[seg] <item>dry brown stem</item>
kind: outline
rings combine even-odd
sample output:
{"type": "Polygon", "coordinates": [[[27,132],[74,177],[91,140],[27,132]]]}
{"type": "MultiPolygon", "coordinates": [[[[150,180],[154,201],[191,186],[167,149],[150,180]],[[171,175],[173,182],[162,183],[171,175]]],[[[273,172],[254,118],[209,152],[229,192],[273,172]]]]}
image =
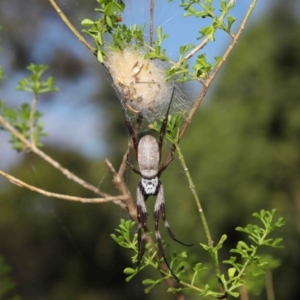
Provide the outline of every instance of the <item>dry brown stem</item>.
{"type": "Polygon", "coordinates": [[[16,185],[20,187],[24,187],[32,191],[36,192],[45,196],[60,199],[71,201],[74,201],[84,203],[103,203],[115,201],[121,201],[125,200],[125,197],[121,195],[119,196],[114,196],[99,198],[85,198],[67,195],[55,193],[50,192],[36,187],[26,183],[11,175],[1,170],[0,171],[0,175],[8,179],[11,183],[16,185]]]}

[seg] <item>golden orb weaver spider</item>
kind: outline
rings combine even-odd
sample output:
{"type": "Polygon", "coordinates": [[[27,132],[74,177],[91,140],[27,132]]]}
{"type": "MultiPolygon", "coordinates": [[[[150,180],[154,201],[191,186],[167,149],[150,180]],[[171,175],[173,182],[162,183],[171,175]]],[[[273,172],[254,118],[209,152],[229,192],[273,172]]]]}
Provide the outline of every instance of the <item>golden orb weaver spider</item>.
{"type": "Polygon", "coordinates": [[[173,90],[171,99],[164,119],[160,130],[158,143],[152,135],[145,135],[138,142],[134,131],[124,112],[125,122],[132,139],[136,158],[138,163],[139,169],[136,169],[129,161],[127,156],[127,165],[136,173],[142,177],[138,184],[137,191],[137,201],[136,199],[138,222],[138,257],[137,264],[138,266],[145,252],[146,236],[149,232],[147,225],[147,210],[145,202],[150,195],[156,196],[156,200],[154,209],[155,235],[157,241],[159,253],[163,257],[164,261],[174,278],[179,281],[178,277],[174,273],[170,267],[165,255],[160,232],[159,231],[159,224],[160,214],[162,215],[162,219],[170,237],[175,241],[185,246],[192,246],[192,244],[186,244],[178,240],[173,233],[169,224],[166,218],[166,214],[164,194],[163,185],[159,179],[162,173],[174,158],[173,154],[174,150],[170,149],[171,157],[160,166],[162,151],[163,141],[166,131],[167,123],[170,109],[174,94],[174,88],[173,90]],[[142,229],[144,233],[142,235],[142,229]]]}

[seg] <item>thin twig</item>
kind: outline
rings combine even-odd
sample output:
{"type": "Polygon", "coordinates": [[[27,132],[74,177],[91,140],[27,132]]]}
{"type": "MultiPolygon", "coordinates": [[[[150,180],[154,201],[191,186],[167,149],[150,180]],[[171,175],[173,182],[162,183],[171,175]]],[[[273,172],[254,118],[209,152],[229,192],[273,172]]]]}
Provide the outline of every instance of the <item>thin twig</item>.
{"type": "Polygon", "coordinates": [[[201,205],[200,200],[197,193],[195,185],[191,177],[190,173],[186,164],[182,153],[178,143],[175,144],[177,150],[178,156],[180,161],[188,180],[190,189],[191,189],[192,193],[194,196],[198,210],[200,214],[201,219],[203,224],[206,237],[208,241],[208,245],[211,247],[213,247],[213,242],[205,216],[204,212],[201,205]]]}
{"type": "Polygon", "coordinates": [[[201,43],[190,52],[183,58],[188,60],[190,58],[204,47],[209,41],[210,40],[206,37],[201,43]]]}
{"type": "Polygon", "coordinates": [[[274,290],[273,279],[272,272],[269,268],[266,272],[265,277],[266,288],[267,300],[275,300],[275,295],[274,290]]]}
{"type": "Polygon", "coordinates": [[[136,206],[134,202],[130,192],[127,186],[124,181],[124,178],[119,175],[113,166],[111,162],[107,159],[105,159],[105,162],[109,170],[112,174],[113,175],[113,179],[112,180],[118,190],[125,198],[124,202],[131,218],[135,221],[137,222],[137,213],[136,206]]]}
{"type": "Polygon", "coordinates": [[[128,139],[128,145],[126,150],[123,156],[121,164],[119,168],[118,175],[121,177],[123,177],[127,168],[127,159],[130,152],[130,142],[128,139]]]}
{"type": "Polygon", "coordinates": [[[245,285],[241,285],[239,288],[240,298],[240,300],[249,300],[248,293],[247,289],[246,289],[245,285]]]}
{"type": "Polygon", "coordinates": [[[86,46],[91,52],[95,53],[95,50],[86,40],[78,31],[72,24],[65,15],[55,1],[56,0],[49,0],[49,1],[56,11],[63,21],[74,34],[78,39],[78,40],[86,46]]]}
{"type": "Polygon", "coordinates": [[[228,56],[237,42],[241,34],[245,27],[245,25],[249,18],[256,4],[257,0],[253,0],[238,31],[230,44],[224,54],[221,60],[212,75],[210,75],[198,98],[193,106],[180,131],[179,138],[181,139],[185,132],[193,117],[193,116],[200,105],[206,94],[209,88],[223,64],[224,64],[228,56]]]}
{"type": "Polygon", "coordinates": [[[110,197],[112,196],[102,191],[98,188],[88,183],[82,179],[78,177],[67,169],[63,167],[56,161],[49,156],[41,150],[31,143],[24,137],[11,125],[1,116],[0,117],[0,124],[2,124],[11,134],[15,136],[34,153],[40,157],[51,165],[58,170],[63,174],[69,179],[77,183],[87,189],[103,197],[110,197]]]}
{"type": "Polygon", "coordinates": [[[62,194],[54,193],[41,189],[26,183],[7,173],[1,170],[0,171],[0,175],[8,179],[11,183],[16,185],[20,187],[24,187],[30,190],[38,193],[48,197],[56,198],[71,201],[73,201],[85,203],[102,203],[116,201],[123,201],[125,200],[125,196],[121,195],[117,196],[112,196],[101,198],[85,198],[66,195],[62,194]]]}
{"type": "MultiPolygon", "coordinates": [[[[197,193],[195,185],[192,179],[184,158],[178,143],[176,143],[175,146],[176,147],[179,159],[182,165],[188,181],[189,182],[189,186],[191,190],[195,200],[200,216],[201,220],[204,230],[208,243],[208,244],[212,249],[214,243],[212,239],[207,221],[205,215],[204,211],[203,211],[201,203],[197,193]]],[[[212,257],[216,272],[216,274],[220,274],[220,270],[217,251],[213,251],[215,252],[212,255],[212,257]]]]}
{"type": "Polygon", "coordinates": [[[154,0],[150,0],[150,27],[149,31],[150,31],[149,45],[152,47],[153,38],[153,34],[154,30],[153,31],[154,21],[154,0]]]}
{"type": "MultiPolygon", "coordinates": [[[[190,58],[204,47],[209,41],[210,40],[206,37],[201,43],[185,56],[185,57],[183,58],[188,60],[190,58]]],[[[224,17],[225,15],[225,13],[226,12],[222,13],[220,17],[217,19],[219,23],[224,17]]],[[[233,3],[237,0],[232,0],[228,3],[228,5],[235,4],[233,3]]],[[[229,35],[233,38],[234,38],[237,36],[231,35],[229,35]]]]}

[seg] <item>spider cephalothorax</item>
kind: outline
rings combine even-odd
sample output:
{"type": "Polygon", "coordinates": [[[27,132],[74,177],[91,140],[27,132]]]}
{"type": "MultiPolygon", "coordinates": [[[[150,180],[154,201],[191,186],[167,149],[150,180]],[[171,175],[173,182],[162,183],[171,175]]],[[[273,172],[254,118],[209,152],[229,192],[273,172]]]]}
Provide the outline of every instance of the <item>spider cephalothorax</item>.
{"type": "Polygon", "coordinates": [[[138,143],[133,129],[125,115],[125,121],[132,138],[134,148],[139,167],[137,170],[127,159],[127,163],[133,171],[141,176],[141,180],[138,185],[137,190],[137,203],[138,229],[138,264],[139,264],[145,252],[146,236],[149,231],[147,225],[147,211],[145,202],[150,195],[156,196],[156,200],[154,209],[155,233],[159,251],[169,269],[174,277],[178,279],[171,269],[165,256],[159,228],[160,213],[162,215],[162,219],[167,230],[171,238],[183,245],[190,246],[183,243],[176,239],[166,219],[166,214],[164,196],[163,185],[159,179],[162,173],[173,159],[173,150],[171,150],[171,157],[160,166],[162,151],[163,141],[166,130],[167,122],[170,108],[173,96],[172,94],[171,100],[161,127],[159,140],[158,143],[153,136],[149,135],[143,136],[138,143]],[[142,229],[144,233],[142,234],[142,229]]]}
{"type": "Polygon", "coordinates": [[[161,183],[157,176],[151,179],[142,178],[138,186],[142,192],[143,195],[146,196],[152,195],[156,196],[160,187],[161,183]]]}

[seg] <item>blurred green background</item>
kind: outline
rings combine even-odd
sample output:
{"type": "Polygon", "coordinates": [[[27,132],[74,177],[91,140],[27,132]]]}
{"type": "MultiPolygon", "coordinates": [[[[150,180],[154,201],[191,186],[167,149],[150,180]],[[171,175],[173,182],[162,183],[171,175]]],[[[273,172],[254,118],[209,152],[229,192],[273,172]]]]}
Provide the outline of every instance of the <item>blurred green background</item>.
{"type": "MultiPolygon", "coordinates": [[[[201,106],[181,142],[181,146],[201,200],[215,242],[225,233],[229,236],[220,258],[228,258],[228,251],[242,236],[234,230],[237,226],[244,226],[253,221],[252,213],[261,209],[277,209],[277,217],[284,217],[286,224],[276,235],[284,238],[285,249],[277,249],[267,252],[280,261],[280,266],[272,272],[275,299],[298,299],[300,272],[300,177],[300,26],[297,1],[277,1],[249,25],[218,78],[209,99],[201,106]]],[[[110,235],[118,225],[120,218],[128,219],[127,213],[113,204],[94,205],[67,202],[46,198],[15,186],[0,177],[0,254],[11,268],[11,277],[17,287],[3,299],[18,295],[23,299],[174,299],[165,290],[164,284],[147,295],[143,293],[142,279],[152,276],[156,278],[160,275],[152,270],[145,270],[129,283],[125,283],[124,268],[132,265],[129,252],[118,247],[110,235]]],[[[19,105],[28,95],[16,94],[12,89],[30,62],[50,64],[50,74],[55,76],[60,88],[61,100],[54,95],[46,96],[41,100],[40,109],[46,116],[49,111],[52,118],[46,119],[51,131],[51,123],[68,124],[71,119],[71,127],[66,134],[80,142],[72,148],[63,144],[61,137],[45,143],[45,151],[74,173],[110,193],[116,192],[102,158],[107,157],[118,167],[127,144],[127,132],[115,94],[92,55],[74,37],[65,42],[79,48],[71,50],[63,46],[63,39],[57,41],[54,36],[42,41],[48,25],[56,27],[55,35],[71,35],[63,26],[60,32],[61,22],[47,2],[30,1],[0,1],[0,23],[4,27],[1,33],[1,63],[7,71],[8,80],[0,83],[0,98],[13,105],[19,105]],[[70,93],[66,86],[79,84],[90,76],[100,85],[86,98],[70,93]],[[90,133],[81,130],[93,109],[91,136],[99,140],[97,155],[89,155],[82,148],[91,147],[85,135],[90,133]],[[64,112],[66,106],[71,106],[73,110],[64,112]],[[49,24],[41,26],[46,18],[49,24]]],[[[196,206],[177,158],[162,176],[165,190],[168,219],[178,239],[196,244],[190,249],[172,242],[166,234],[166,241],[171,246],[166,249],[168,258],[173,251],[187,251],[193,260],[207,262],[208,258],[197,243],[206,241],[196,206]]],[[[0,167],[26,182],[53,192],[88,197],[95,196],[68,180],[50,166],[31,154],[15,156],[4,147],[9,135],[1,134],[0,160],[7,163],[0,167]]],[[[74,16],[77,22],[92,11],[93,3],[63,1],[68,17],[74,16]]],[[[257,288],[249,295],[249,299],[267,300],[265,288],[257,288]]],[[[129,171],[126,178],[133,195],[139,178],[129,171]]],[[[148,204],[151,219],[154,200],[150,197],[148,204]]],[[[79,91],[84,96],[88,86],[79,91]]],[[[197,299],[189,294],[186,299],[197,299]]]]}

